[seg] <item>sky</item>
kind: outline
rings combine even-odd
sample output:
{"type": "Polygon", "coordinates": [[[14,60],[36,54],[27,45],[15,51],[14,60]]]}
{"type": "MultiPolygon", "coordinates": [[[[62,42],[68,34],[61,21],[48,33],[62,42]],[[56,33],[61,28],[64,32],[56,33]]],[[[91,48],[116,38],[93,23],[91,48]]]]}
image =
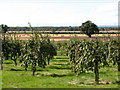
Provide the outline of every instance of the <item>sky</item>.
{"type": "Polygon", "coordinates": [[[84,22],[88,20],[90,20],[94,23],[99,26],[106,25],[118,25],[118,1],[120,0],[0,0],[0,24],[5,24],[9,26],[28,26],[28,22],[30,22],[32,26],[79,26],[84,22]]]}

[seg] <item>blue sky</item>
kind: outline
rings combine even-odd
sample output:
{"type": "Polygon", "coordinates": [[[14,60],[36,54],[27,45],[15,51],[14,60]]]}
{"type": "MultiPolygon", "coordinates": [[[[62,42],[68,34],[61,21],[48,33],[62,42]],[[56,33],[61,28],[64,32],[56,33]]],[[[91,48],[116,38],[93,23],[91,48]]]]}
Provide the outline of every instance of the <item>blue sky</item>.
{"type": "Polygon", "coordinates": [[[0,9],[1,13],[0,20],[0,24],[6,24],[9,26],[28,26],[28,22],[29,22],[33,25],[31,26],[79,26],[84,22],[88,20],[90,20],[98,25],[117,25],[118,23],[118,1],[120,0],[0,0],[0,9]]]}

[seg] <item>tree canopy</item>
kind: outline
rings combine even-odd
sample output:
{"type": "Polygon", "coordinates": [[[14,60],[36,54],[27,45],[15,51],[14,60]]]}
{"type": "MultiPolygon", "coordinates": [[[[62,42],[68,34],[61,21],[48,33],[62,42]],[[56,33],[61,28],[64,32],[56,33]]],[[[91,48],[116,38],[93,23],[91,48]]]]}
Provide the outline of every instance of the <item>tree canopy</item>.
{"type": "Polygon", "coordinates": [[[89,21],[87,21],[83,23],[82,24],[80,27],[81,31],[83,31],[83,33],[89,36],[90,38],[92,34],[94,34],[99,33],[99,29],[98,29],[97,25],[88,20],[89,21]]]}
{"type": "Polygon", "coordinates": [[[9,27],[7,25],[1,24],[0,27],[1,30],[0,31],[3,31],[1,32],[6,33],[7,32],[9,27]]]}

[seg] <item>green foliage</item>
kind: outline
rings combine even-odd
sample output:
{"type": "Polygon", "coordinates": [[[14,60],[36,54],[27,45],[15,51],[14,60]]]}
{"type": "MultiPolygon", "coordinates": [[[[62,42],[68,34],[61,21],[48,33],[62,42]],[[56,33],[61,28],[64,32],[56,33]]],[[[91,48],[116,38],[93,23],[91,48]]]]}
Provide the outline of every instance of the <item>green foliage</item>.
{"type": "Polygon", "coordinates": [[[20,48],[21,50],[21,43],[19,39],[18,41],[18,38],[14,35],[15,36],[11,36],[9,37],[4,35],[2,42],[2,49],[3,59],[4,57],[6,61],[7,60],[10,59],[14,61],[15,65],[17,65],[17,59],[20,57],[21,53],[20,48]]]}
{"type": "Polygon", "coordinates": [[[24,67],[26,71],[29,66],[31,66],[32,67],[33,75],[35,74],[37,64],[40,67],[45,68],[46,64],[47,66],[47,61],[49,65],[50,61],[50,59],[51,59],[57,54],[55,46],[50,42],[52,41],[50,41],[48,36],[44,37],[40,34],[34,33],[33,31],[33,34],[30,39],[26,41],[18,40],[18,37],[17,39],[16,35],[10,37],[9,35],[9,37],[5,36],[2,43],[3,50],[2,48],[3,58],[4,56],[6,60],[10,59],[14,61],[16,66],[17,64],[17,60],[18,60],[22,63],[21,66],[25,66],[24,67]]]}
{"type": "Polygon", "coordinates": [[[1,32],[6,33],[8,31],[9,27],[6,25],[2,24],[0,25],[1,31],[1,32]]]}
{"type": "Polygon", "coordinates": [[[61,41],[63,42],[59,41],[61,42],[56,42],[57,49],[59,53],[59,55],[68,56],[69,50],[68,49],[71,44],[76,44],[81,41],[78,41],[77,37],[75,36],[73,37],[68,41],[61,41]]]}
{"type": "Polygon", "coordinates": [[[1,58],[5,58],[5,60],[8,60],[10,52],[10,41],[7,37],[3,40],[5,41],[2,41],[2,53],[4,57],[1,58]]]}
{"type": "Polygon", "coordinates": [[[23,55],[26,55],[23,57],[25,57],[23,61],[25,68],[26,71],[29,65],[28,66],[28,62],[31,66],[32,64],[32,66],[33,76],[36,70],[36,66],[38,65],[40,67],[45,68],[46,64],[47,66],[47,61],[49,65],[50,59],[54,58],[52,57],[57,54],[56,52],[56,48],[54,46],[50,41],[48,37],[41,37],[41,35],[39,34],[33,34],[33,37],[32,35],[30,40],[28,40],[28,42],[25,47],[26,47],[25,49],[27,53],[23,55]]]}
{"type": "Polygon", "coordinates": [[[91,37],[92,34],[95,34],[99,32],[99,30],[97,26],[93,23],[90,21],[86,21],[84,24],[83,22],[81,27],[80,28],[82,32],[83,30],[83,34],[84,33],[90,37],[91,37]]]}
{"type": "Polygon", "coordinates": [[[113,65],[116,65],[117,63],[118,67],[118,71],[120,71],[120,41],[118,40],[111,40],[108,45],[108,58],[107,59],[111,62],[113,62],[113,65]]]}
{"type": "Polygon", "coordinates": [[[82,73],[84,73],[91,70],[94,71],[95,75],[95,79],[96,83],[99,83],[99,68],[101,65],[104,66],[106,65],[109,66],[110,58],[110,56],[113,62],[115,60],[116,63],[116,55],[119,53],[117,52],[116,51],[115,47],[119,44],[115,43],[117,42],[113,40],[107,41],[105,42],[97,39],[95,40],[91,40],[89,41],[85,40],[75,43],[71,44],[69,48],[68,47],[69,51],[69,54],[70,60],[72,67],[72,71],[79,74],[82,73]],[[108,49],[111,48],[110,50],[108,49]],[[112,54],[117,54],[115,55],[112,54]],[[112,43],[114,44],[111,44],[112,43]]]}
{"type": "Polygon", "coordinates": [[[68,42],[66,41],[62,41],[64,42],[56,42],[57,50],[59,53],[57,54],[61,55],[66,56],[68,55],[68,49],[67,51],[68,46],[68,42]]]}

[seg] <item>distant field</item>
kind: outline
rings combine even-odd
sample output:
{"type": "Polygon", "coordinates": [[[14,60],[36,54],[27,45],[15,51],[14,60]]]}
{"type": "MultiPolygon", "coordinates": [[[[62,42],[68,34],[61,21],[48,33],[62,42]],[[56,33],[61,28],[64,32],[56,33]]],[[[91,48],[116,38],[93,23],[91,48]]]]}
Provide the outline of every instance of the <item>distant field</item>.
{"type": "MultiPolygon", "coordinates": [[[[33,31],[9,31],[6,33],[31,33],[33,31]]],[[[118,30],[112,30],[108,31],[99,31],[102,32],[109,32],[107,33],[114,32],[120,32],[120,30],[116,31],[118,30]]],[[[57,32],[82,32],[80,31],[54,31],[57,32]]],[[[35,31],[38,32],[53,32],[51,31],[35,31]]]]}
{"type": "MultiPolygon", "coordinates": [[[[120,34],[94,34],[93,33],[92,38],[89,38],[87,35],[83,34],[42,34],[43,36],[48,35],[49,36],[51,40],[58,41],[70,40],[72,37],[75,37],[79,39],[79,40],[84,39],[93,39],[97,37],[100,39],[115,38],[117,38],[119,36],[120,38],[120,34]]],[[[14,33],[18,33],[16,35],[18,36],[20,40],[26,40],[30,38],[30,36],[33,36],[31,35],[33,34],[28,34],[31,33],[31,31],[26,31],[26,33],[29,33],[27,34],[24,34],[24,31],[8,31],[7,33],[12,33],[10,34],[11,36],[15,34],[11,34],[14,33]]],[[[115,32],[120,32],[120,31],[116,31],[112,30],[113,31],[99,31],[102,32],[108,32],[108,33],[112,32],[117,33],[115,32]]],[[[58,32],[81,32],[79,31],[55,31],[58,32]]],[[[50,31],[43,31],[46,32],[52,32],[50,31]]],[[[36,31],[39,32],[44,32],[42,31],[36,31]]]]}

